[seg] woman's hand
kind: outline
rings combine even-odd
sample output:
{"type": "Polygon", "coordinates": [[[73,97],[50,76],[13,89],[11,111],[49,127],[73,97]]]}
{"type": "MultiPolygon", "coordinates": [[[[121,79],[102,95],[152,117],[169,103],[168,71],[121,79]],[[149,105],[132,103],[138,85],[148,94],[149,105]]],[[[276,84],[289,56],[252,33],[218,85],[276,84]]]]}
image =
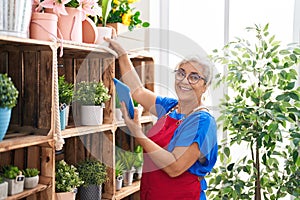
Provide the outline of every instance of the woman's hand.
{"type": "MultiPolygon", "coordinates": [[[[110,44],[110,48],[116,52],[117,52],[117,53],[119,57],[123,55],[127,54],[125,50],[116,40],[117,39],[113,39],[105,37],[104,40],[108,42],[110,44]]],[[[112,37],[115,38],[117,37],[112,37]]]]}
{"type": "Polygon", "coordinates": [[[121,109],[123,116],[125,122],[128,128],[131,133],[130,134],[134,137],[138,138],[145,137],[145,136],[142,131],[142,128],[139,117],[138,110],[137,108],[134,108],[134,119],[131,119],[129,116],[126,106],[124,102],[121,102],[121,109]]]}

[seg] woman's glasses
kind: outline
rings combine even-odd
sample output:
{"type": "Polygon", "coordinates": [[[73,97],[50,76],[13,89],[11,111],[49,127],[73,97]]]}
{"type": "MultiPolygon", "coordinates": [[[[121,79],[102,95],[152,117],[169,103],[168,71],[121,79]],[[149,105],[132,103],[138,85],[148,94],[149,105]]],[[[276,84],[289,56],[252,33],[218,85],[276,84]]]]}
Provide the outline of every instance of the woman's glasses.
{"type": "MultiPolygon", "coordinates": [[[[206,85],[206,81],[207,82],[205,78],[194,72],[193,72],[189,74],[188,73],[187,79],[189,83],[193,85],[194,84],[198,83],[200,79],[204,80],[204,81],[206,85]]],[[[186,73],[183,69],[180,68],[174,71],[175,73],[175,79],[179,81],[181,81],[185,78],[187,74],[186,73]]]]}

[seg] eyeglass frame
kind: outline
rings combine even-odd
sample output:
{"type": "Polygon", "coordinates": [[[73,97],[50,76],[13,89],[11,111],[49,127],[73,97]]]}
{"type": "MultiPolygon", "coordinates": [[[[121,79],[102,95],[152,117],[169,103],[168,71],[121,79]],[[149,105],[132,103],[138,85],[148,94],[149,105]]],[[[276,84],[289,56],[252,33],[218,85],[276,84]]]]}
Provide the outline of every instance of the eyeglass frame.
{"type": "Polygon", "coordinates": [[[187,75],[184,69],[180,68],[175,70],[174,69],[175,76],[175,79],[179,81],[183,81],[186,77],[187,79],[189,83],[189,84],[194,85],[198,83],[201,79],[204,80],[205,85],[207,82],[207,80],[203,77],[198,74],[199,73],[193,72],[192,72],[187,75]],[[190,82],[189,78],[191,75],[195,75],[199,78],[198,79],[196,82],[192,83],[190,82]],[[184,74],[184,75],[182,79],[180,79],[176,78],[177,77],[176,73],[177,74],[180,72],[184,74]]]}

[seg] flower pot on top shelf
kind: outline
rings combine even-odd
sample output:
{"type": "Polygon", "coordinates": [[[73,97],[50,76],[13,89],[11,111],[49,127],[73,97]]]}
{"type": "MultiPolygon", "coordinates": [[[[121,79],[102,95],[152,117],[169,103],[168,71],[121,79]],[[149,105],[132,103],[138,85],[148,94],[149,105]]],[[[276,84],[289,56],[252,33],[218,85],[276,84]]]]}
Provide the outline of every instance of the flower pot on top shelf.
{"type": "Polygon", "coordinates": [[[0,31],[0,35],[4,35],[18,37],[27,38],[29,37],[28,32],[29,25],[30,21],[32,8],[32,4],[30,0],[4,0],[6,1],[1,1],[1,8],[0,16],[1,22],[0,31]]]}
{"type": "Polygon", "coordinates": [[[30,23],[30,38],[39,40],[52,41],[52,38],[57,38],[57,28],[58,18],[56,14],[51,13],[47,13],[33,12],[32,15],[30,23]]]}
{"type": "MultiPolygon", "coordinates": [[[[68,15],[63,15],[61,14],[58,16],[57,33],[58,38],[65,40],[73,41],[82,43],[82,13],[77,8],[69,7],[65,7],[67,14],[68,15]]],[[[53,9],[50,8],[46,8],[45,11],[47,13],[53,13],[53,9]]]]}
{"type": "Polygon", "coordinates": [[[98,36],[96,42],[96,44],[103,45],[103,46],[107,46],[109,45],[108,42],[107,43],[104,39],[104,37],[111,38],[112,36],[112,28],[110,27],[106,27],[98,26],[97,28],[98,36]]]}

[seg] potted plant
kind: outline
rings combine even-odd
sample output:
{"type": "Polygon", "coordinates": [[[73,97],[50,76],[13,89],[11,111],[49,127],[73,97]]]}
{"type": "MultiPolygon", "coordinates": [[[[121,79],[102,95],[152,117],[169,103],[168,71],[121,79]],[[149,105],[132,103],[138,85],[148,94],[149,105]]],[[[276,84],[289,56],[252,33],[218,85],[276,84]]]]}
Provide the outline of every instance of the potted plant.
{"type": "Polygon", "coordinates": [[[136,179],[141,179],[142,175],[143,159],[143,147],[141,145],[137,145],[134,150],[134,152],[136,155],[136,159],[134,163],[135,173],[137,174],[136,179]]]}
{"type": "Polygon", "coordinates": [[[93,159],[87,159],[78,163],[78,169],[80,177],[84,182],[84,184],[79,188],[80,200],[101,199],[102,193],[102,184],[108,180],[106,168],[105,164],[104,164],[97,160],[93,159]]]}
{"type": "MultiPolygon", "coordinates": [[[[107,27],[106,24],[108,15],[111,10],[111,8],[112,0],[103,0],[98,3],[101,4],[102,11],[102,15],[100,15],[102,20],[102,26],[98,26],[97,29],[98,33],[98,37],[96,42],[97,44],[106,45],[107,47],[108,43],[102,38],[107,37],[111,38],[112,34],[112,29],[111,27],[107,27]]],[[[96,23],[97,24],[98,22],[97,17],[95,17],[96,23]]]]}
{"type": "Polygon", "coordinates": [[[136,0],[128,1],[119,0],[117,1],[112,1],[111,4],[111,9],[110,9],[107,17],[104,22],[101,18],[98,18],[99,23],[104,24],[105,24],[106,27],[106,23],[116,29],[118,35],[119,34],[127,30],[131,31],[138,27],[143,27],[145,28],[150,26],[150,22],[144,22],[140,19],[141,13],[141,12],[136,9],[136,8],[131,5],[136,2],[136,0]]]}
{"type": "Polygon", "coordinates": [[[65,79],[65,76],[60,76],[58,79],[59,98],[60,112],[60,118],[61,126],[61,130],[64,130],[68,123],[68,119],[69,115],[70,105],[73,97],[74,91],[74,86],[72,83],[68,83],[65,79]]]}
{"type": "Polygon", "coordinates": [[[8,194],[8,184],[0,174],[0,199],[2,200],[7,198],[8,194]]]}
{"type": "Polygon", "coordinates": [[[9,126],[11,116],[11,112],[12,108],[16,106],[17,102],[18,95],[18,91],[11,79],[11,78],[6,75],[8,74],[0,74],[0,122],[1,120],[0,127],[0,141],[2,141],[6,133],[9,126]]]}
{"type": "Polygon", "coordinates": [[[79,174],[76,167],[72,165],[70,165],[63,160],[61,160],[56,162],[55,169],[55,186],[56,198],[59,200],[75,200],[76,195],[78,187],[83,184],[83,181],[80,179],[79,174]]]}
{"type": "Polygon", "coordinates": [[[300,48],[293,45],[282,47],[281,42],[276,40],[274,35],[269,33],[269,24],[264,26],[258,25],[247,28],[255,37],[255,41],[251,42],[246,39],[239,38],[225,45],[221,52],[216,50],[212,56],[214,62],[227,66],[227,73],[223,75],[218,75],[220,83],[226,83],[230,94],[225,96],[221,105],[221,115],[217,122],[222,122],[221,126],[227,133],[227,138],[220,144],[219,157],[222,164],[213,170],[210,177],[208,195],[210,199],[279,199],[285,197],[288,193],[299,198],[300,194],[300,181],[295,182],[295,178],[299,177],[299,171],[300,161],[299,152],[300,138],[299,133],[300,87],[296,85],[300,78],[296,71],[300,60],[300,48]],[[239,152],[239,158],[234,158],[234,147],[245,150],[239,152]]]}
{"type": "Polygon", "coordinates": [[[122,188],[123,178],[123,172],[125,168],[124,169],[124,165],[121,160],[117,160],[115,165],[115,169],[116,183],[116,189],[117,191],[121,189],[122,188]]]}
{"type": "Polygon", "coordinates": [[[38,185],[39,179],[39,175],[40,171],[38,169],[34,168],[27,168],[24,170],[22,170],[23,175],[25,176],[24,188],[29,189],[34,188],[38,185]]]}
{"type": "Polygon", "coordinates": [[[86,18],[87,15],[91,15],[93,16],[98,14],[99,7],[97,1],[92,1],[81,3],[81,1],[74,0],[66,1],[61,1],[45,0],[40,3],[40,7],[45,8],[45,12],[50,13],[55,13],[58,17],[58,28],[61,33],[62,37],[61,39],[79,42],[83,42],[82,31],[82,23],[86,18]]]}
{"type": "Polygon", "coordinates": [[[102,83],[104,82],[98,82],[94,81],[92,82],[88,82],[82,81],[84,82],[81,82],[76,85],[75,98],[81,105],[81,124],[84,125],[101,125],[103,122],[103,113],[104,103],[110,99],[110,95],[108,93],[108,88],[102,83]]]}
{"type": "Polygon", "coordinates": [[[23,192],[24,188],[24,180],[25,178],[23,174],[22,176],[22,171],[16,166],[8,165],[10,166],[4,166],[2,169],[4,178],[8,183],[8,195],[12,195],[17,194],[23,192]]]}
{"type": "Polygon", "coordinates": [[[121,160],[123,164],[125,169],[124,168],[123,175],[123,184],[124,186],[128,186],[132,185],[134,173],[135,171],[134,164],[136,160],[136,154],[132,152],[128,151],[123,151],[121,152],[120,153],[120,160],[121,160]]]}

